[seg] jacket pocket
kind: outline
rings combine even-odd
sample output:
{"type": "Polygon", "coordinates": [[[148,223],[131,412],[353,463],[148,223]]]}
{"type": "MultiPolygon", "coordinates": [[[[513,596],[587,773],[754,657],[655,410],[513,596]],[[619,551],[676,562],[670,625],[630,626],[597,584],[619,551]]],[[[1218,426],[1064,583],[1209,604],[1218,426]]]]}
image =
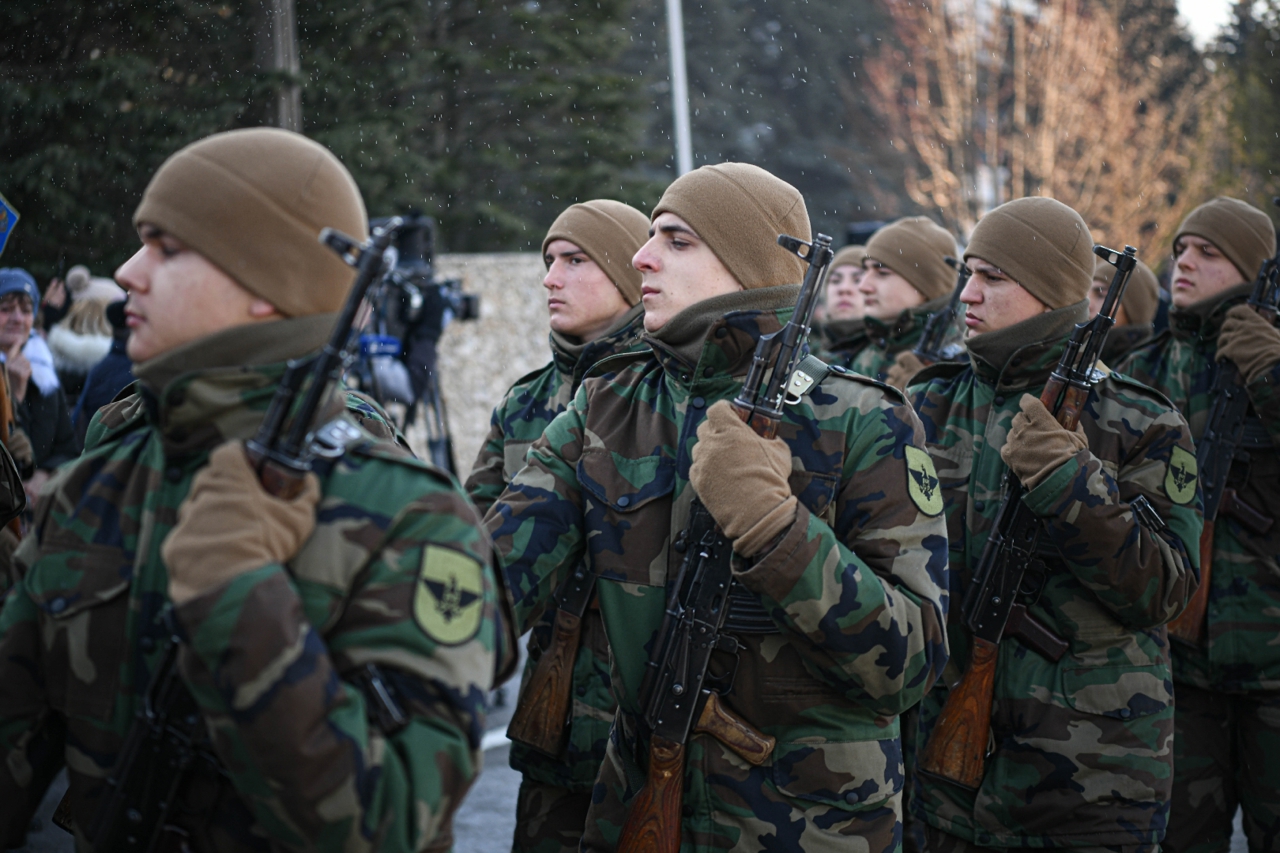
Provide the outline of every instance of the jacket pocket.
{"type": "Polygon", "coordinates": [[[835,523],[835,496],[839,481],[838,475],[800,470],[791,472],[788,480],[791,492],[816,518],[822,518],[832,527],[835,523]]]}
{"type": "Polygon", "coordinates": [[[664,583],[665,579],[665,560],[670,532],[671,497],[675,483],[675,459],[662,456],[627,458],[602,448],[587,448],[583,452],[577,467],[578,479],[583,491],[585,527],[593,532],[588,542],[589,554],[595,571],[615,580],[644,584],[664,583]],[[650,567],[658,568],[656,576],[650,567]]]}
{"type": "Polygon", "coordinates": [[[42,612],[42,639],[46,653],[47,687],[51,704],[71,716],[108,719],[118,697],[121,668],[128,659],[129,596],[125,594],[132,581],[132,562],[119,548],[76,542],[60,547],[55,543],[46,543],[40,562],[26,575],[27,592],[42,612]]]}
{"type": "Polygon", "coordinates": [[[1135,666],[1076,667],[1063,670],[1063,694],[1068,706],[1079,712],[1124,721],[1140,718],[1166,710],[1173,701],[1169,669],[1163,665],[1135,666]]]}
{"type": "Polygon", "coordinates": [[[784,797],[807,803],[814,803],[849,811],[875,806],[901,793],[904,779],[904,770],[900,739],[894,738],[861,741],[828,741],[816,738],[795,742],[777,743],[772,767],[773,783],[784,797]]]}

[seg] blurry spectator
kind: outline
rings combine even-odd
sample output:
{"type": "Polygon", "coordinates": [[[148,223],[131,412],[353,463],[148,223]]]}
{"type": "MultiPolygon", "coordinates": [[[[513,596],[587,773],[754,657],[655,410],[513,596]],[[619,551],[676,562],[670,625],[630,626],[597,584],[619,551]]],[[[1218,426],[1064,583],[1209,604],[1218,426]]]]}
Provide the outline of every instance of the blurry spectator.
{"type": "Polygon", "coordinates": [[[29,495],[35,496],[52,470],[62,463],[78,455],[79,449],[71,424],[67,405],[53,366],[52,356],[43,338],[31,333],[35,312],[39,306],[39,295],[34,279],[25,270],[14,268],[0,269],[0,352],[4,355],[17,422],[30,441],[36,471],[26,483],[29,495]]]}
{"type": "Polygon", "coordinates": [[[48,330],[46,339],[53,358],[53,363],[65,396],[68,401],[78,398],[90,370],[106,356],[112,346],[112,328],[105,314],[109,302],[96,298],[76,297],[64,319],[48,330]]]}
{"type": "Polygon", "coordinates": [[[116,301],[107,306],[106,315],[113,332],[113,339],[108,353],[97,365],[90,370],[72,416],[72,421],[78,439],[82,444],[89,423],[93,416],[100,408],[113,400],[118,393],[133,382],[132,364],[125,351],[129,333],[125,320],[123,301],[116,301]]]}

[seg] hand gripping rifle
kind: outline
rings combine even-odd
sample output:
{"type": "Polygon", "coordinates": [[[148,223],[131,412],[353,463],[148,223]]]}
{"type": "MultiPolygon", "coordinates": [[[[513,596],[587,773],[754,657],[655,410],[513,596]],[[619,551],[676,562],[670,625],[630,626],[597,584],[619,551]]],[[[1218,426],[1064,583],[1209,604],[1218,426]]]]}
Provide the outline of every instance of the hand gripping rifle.
{"type": "MultiPolygon", "coordinates": [[[[617,844],[618,853],[675,853],[680,849],[685,747],[692,732],[711,734],[754,766],[760,766],[771,756],[775,741],[732,713],[718,698],[732,688],[732,674],[720,680],[707,673],[714,650],[736,655],[740,645],[731,633],[722,632],[730,602],[732,545],[697,496],[691,504],[689,527],[678,536],[672,547],[685,555],[667,602],[665,613],[638,697],[644,725],[650,734],[649,766],[646,782],[631,804],[617,844]]],[[[811,244],[782,234],[777,241],[809,264],[792,317],[781,330],[760,337],[743,388],[731,404],[736,414],[762,437],[773,439],[782,417],[786,384],[799,364],[826,268],[832,259],[831,238],[820,234],[811,244]]]]}
{"type": "MultiPolygon", "coordinates": [[[[155,853],[188,849],[188,831],[177,821],[184,809],[181,799],[195,776],[202,773],[221,785],[226,778],[204,732],[204,718],[178,669],[179,633],[171,609],[165,616],[169,639],[107,783],[101,804],[87,832],[96,853],[155,853]]],[[[359,272],[328,343],[318,356],[289,364],[260,428],[245,450],[266,492],[287,499],[297,496],[316,458],[340,456],[351,437],[349,423],[338,418],[312,434],[312,424],[325,402],[327,393],[351,358],[354,341],[353,328],[366,293],[384,274],[384,253],[401,221],[394,218],[363,243],[327,227],[319,238],[359,272]],[[304,396],[301,405],[293,405],[301,392],[304,396]],[[285,421],[293,417],[286,432],[285,421]]],[[[369,704],[369,712],[384,733],[391,733],[408,721],[374,665],[367,665],[351,675],[369,704]]]]}
{"type": "MultiPolygon", "coordinates": [[[[1048,659],[1057,662],[1065,652],[1068,644],[1032,616],[1019,598],[1035,600],[1044,568],[1036,552],[1042,524],[1024,503],[1025,489],[1010,470],[1004,484],[1005,497],[962,604],[961,617],[972,634],[971,663],[958,684],[952,687],[920,760],[921,771],[976,790],[982,782],[988,743],[998,645],[1006,631],[1048,659]]],[[[1077,326],[1039,399],[1065,429],[1074,431],[1094,385],[1102,378],[1095,368],[1136,260],[1136,249],[1127,245],[1123,254],[1097,245],[1093,251],[1117,268],[1098,316],[1077,326]]],[[[1149,522],[1155,512],[1141,496],[1131,504],[1135,515],[1149,522]]]]}
{"type": "Polygon", "coordinates": [[[943,345],[946,335],[951,329],[959,310],[960,296],[973,272],[961,261],[949,256],[944,261],[957,271],[957,282],[948,304],[927,319],[921,337],[912,352],[926,367],[940,362],[954,360],[954,356],[943,345]]]}
{"type": "MultiPolygon", "coordinates": [[[[1226,483],[1233,461],[1242,446],[1250,403],[1245,380],[1237,366],[1228,359],[1218,363],[1210,395],[1213,402],[1202,437],[1197,443],[1197,464],[1200,488],[1202,493],[1204,525],[1200,541],[1200,581],[1185,610],[1168,625],[1168,633],[1186,642],[1198,645],[1204,641],[1207,603],[1212,570],[1215,521],[1220,513],[1232,518],[1258,537],[1266,535],[1274,523],[1274,518],[1246,503],[1226,483]]],[[[1246,304],[1274,324],[1280,299],[1280,249],[1275,256],[1264,261],[1255,280],[1253,290],[1246,304]]],[[[1280,197],[1274,201],[1280,207],[1280,197]]]]}

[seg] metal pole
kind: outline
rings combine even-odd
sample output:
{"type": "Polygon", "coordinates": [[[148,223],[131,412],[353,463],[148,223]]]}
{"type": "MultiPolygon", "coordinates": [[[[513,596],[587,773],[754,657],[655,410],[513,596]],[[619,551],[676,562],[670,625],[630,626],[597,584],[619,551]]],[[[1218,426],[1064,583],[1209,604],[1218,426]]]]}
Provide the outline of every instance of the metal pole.
{"type": "MultiPolygon", "coordinates": [[[[300,67],[297,43],[295,9],[293,0],[272,0],[272,11],[273,25],[272,32],[274,68],[296,75],[300,72],[300,67]]],[[[296,84],[288,84],[278,93],[277,110],[278,126],[300,133],[302,127],[300,89],[296,84]]]]}
{"type": "Polygon", "coordinates": [[[666,5],[668,22],[669,48],[671,63],[671,81],[677,173],[681,175],[693,170],[688,90],[681,0],[667,0],[666,5]]]}

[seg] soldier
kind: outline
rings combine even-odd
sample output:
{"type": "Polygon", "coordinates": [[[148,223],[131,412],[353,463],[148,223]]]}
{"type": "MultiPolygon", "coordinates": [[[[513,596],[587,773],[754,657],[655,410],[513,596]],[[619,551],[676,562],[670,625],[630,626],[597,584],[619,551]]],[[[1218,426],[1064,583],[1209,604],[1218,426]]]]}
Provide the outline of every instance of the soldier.
{"type": "MultiPolygon", "coordinates": [[[[859,287],[863,274],[862,264],[865,258],[865,246],[852,245],[845,247],[835,254],[829,267],[825,288],[824,312],[821,323],[822,355],[829,363],[847,367],[852,358],[865,347],[868,341],[865,331],[863,299],[859,287]]],[[[815,316],[815,334],[819,324],[815,316]]]]}
{"type": "Polygon", "coordinates": [[[367,229],[364,206],[352,177],[329,151],[302,136],[271,128],[219,133],[178,151],[154,175],[134,216],[143,245],[115,274],[128,291],[129,353],[141,384],[136,393],[107,407],[93,420],[84,456],[60,469],[45,489],[32,530],[15,554],[21,577],[0,612],[0,832],[6,846],[19,845],[50,780],[65,764],[71,782],[63,806],[79,850],[91,849],[102,818],[133,819],[101,812],[128,730],[176,632],[180,680],[202,718],[200,759],[170,805],[165,845],[199,851],[448,849],[452,815],[479,769],[485,693],[513,664],[503,589],[492,574],[490,545],[468,500],[449,477],[361,430],[336,394],[322,416],[342,440],[293,500],[270,496],[247,461],[242,440],[253,436],[289,359],[307,356],[324,344],[353,281],[351,269],[316,239],[325,225],[362,237],[367,229]]]}
{"type": "MultiPolygon", "coordinates": [[[[1121,304],[1117,307],[1115,327],[1111,330],[1101,355],[1102,361],[1109,366],[1116,367],[1134,350],[1144,344],[1152,337],[1155,318],[1159,304],[1159,283],[1157,277],[1143,261],[1138,260],[1127,284],[1121,304]]],[[[1115,271],[1115,267],[1102,258],[1097,258],[1089,293],[1089,314],[1092,318],[1099,312],[1115,271]]]]}
{"type": "MultiPolygon", "coordinates": [[[[638,210],[616,201],[597,200],[571,206],[554,221],[543,242],[551,331],[552,362],[518,380],[493,412],[490,431],[464,487],[483,513],[495,501],[523,465],[528,448],[571,401],[584,375],[599,361],[611,355],[642,348],[641,275],[630,263],[633,255],[647,239],[648,218],[638,210]]],[[[566,681],[573,710],[563,751],[554,758],[515,739],[510,751],[510,765],[522,773],[513,851],[539,853],[576,852],[583,833],[592,784],[603,760],[609,729],[616,706],[609,686],[608,644],[597,607],[583,612],[571,683],[566,681]]],[[[553,640],[555,608],[550,608],[531,634],[524,683],[527,687],[538,662],[553,640]]],[[[523,692],[516,716],[534,712],[523,705],[532,700],[523,692]]],[[[557,591],[557,601],[565,599],[564,591],[557,591]]]]}
{"type": "Polygon", "coordinates": [[[932,477],[917,417],[899,394],[862,377],[835,370],[786,412],[776,440],[761,439],[729,410],[760,336],[780,329],[794,307],[802,263],[775,243],[779,232],[808,238],[810,225],[803,200],[795,188],[753,165],[726,163],[689,172],[670,185],[652,214],[651,236],[632,261],[641,274],[648,351],[612,358],[584,380],[574,400],[529,450],[528,463],[485,517],[518,591],[520,620],[526,625],[537,619],[568,571],[583,559],[592,572],[613,656],[612,685],[620,706],[588,816],[583,850],[612,850],[648,766],[649,735],[637,704],[637,691],[685,545],[680,539],[696,492],[732,541],[741,604],[732,608],[728,624],[742,647],[736,658],[717,651],[713,665],[737,670],[723,704],[778,743],[765,766],[754,767],[704,734],[690,737],[682,781],[684,850],[824,849],[853,838],[870,851],[893,850],[900,842],[901,756],[897,715],[918,701],[945,662],[946,575],[942,505],[911,476],[932,477]]]}
{"type": "MultiPolygon", "coordinates": [[[[1192,558],[1201,524],[1195,486],[1176,482],[1170,470],[1194,454],[1187,425],[1162,396],[1118,374],[1108,374],[1094,387],[1077,431],[1064,430],[1038,398],[1075,325],[1087,320],[1087,295],[1094,264],[1090,231],[1076,211],[1050,198],[1023,198],[994,209],[978,222],[964,256],[973,274],[962,293],[970,362],[936,364],[919,374],[908,392],[924,423],[946,503],[954,591],[962,597],[997,517],[1007,470],[1027,488],[1026,505],[1043,520],[1039,554],[1045,565],[1041,590],[1024,598],[1030,613],[1067,643],[1067,653],[1056,663],[1007,631],[999,647],[990,727],[993,747],[978,791],[917,772],[911,800],[913,815],[926,823],[926,850],[936,853],[982,848],[1062,848],[1155,852],[1164,833],[1171,779],[1173,706],[1165,622],[1179,614],[1197,581],[1192,558]],[[1160,520],[1140,521],[1130,504],[1142,495],[1160,520]]],[[[920,743],[925,745],[949,690],[943,683],[920,706],[920,743]]],[[[969,663],[970,635],[953,608],[949,631],[958,675],[969,663]]]]}
{"type": "Polygon", "coordinates": [[[1226,482],[1239,502],[1262,512],[1263,524],[1247,525],[1245,513],[1222,504],[1213,527],[1207,610],[1207,642],[1197,645],[1173,638],[1173,676],[1177,695],[1171,816],[1164,848],[1174,852],[1227,850],[1237,807],[1242,807],[1250,850],[1273,850],[1280,835],[1280,648],[1274,643],[1280,624],[1280,526],[1271,522],[1280,510],[1280,423],[1280,333],[1244,304],[1262,262],[1275,252],[1275,231],[1269,216],[1240,200],[1220,197],[1197,207],[1181,225],[1173,244],[1174,263],[1170,328],[1131,355],[1121,369],[1169,395],[1190,422],[1195,440],[1202,440],[1212,400],[1210,393],[1222,359],[1239,367],[1250,403],[1242,439],[1226,482]]]}

